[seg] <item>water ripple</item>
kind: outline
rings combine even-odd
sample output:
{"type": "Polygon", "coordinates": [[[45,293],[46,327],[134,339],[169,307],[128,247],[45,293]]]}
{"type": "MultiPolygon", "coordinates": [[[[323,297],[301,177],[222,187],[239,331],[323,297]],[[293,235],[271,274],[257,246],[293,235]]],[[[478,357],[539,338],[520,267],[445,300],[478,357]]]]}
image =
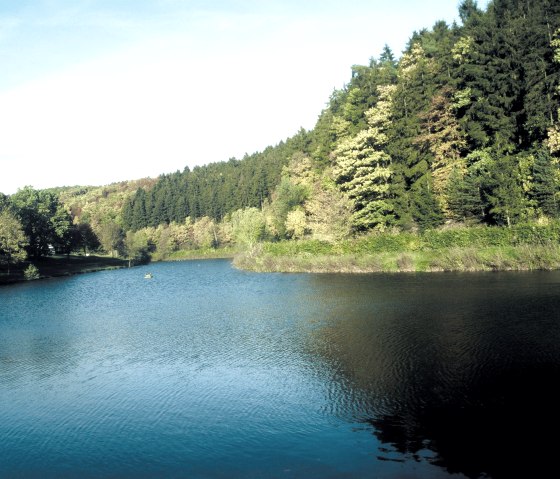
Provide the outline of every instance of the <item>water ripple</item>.
{"type": "MultiPolygon", "coordinates": [[[[233,270],[226,261],[152,264],[153,280],[143,280],[143,267],[0,288],[0,398],[1,476],[54,477],[370,477],[375,470],[385,477],[445,477],[450,473],[501,475],[509,470],[501,456],[489,457],[483,450],[498,442],[524,458],[514,443],[509,418],[526,437],[539,437],[540,427],[526,420],[532,414],[544,424],[560,425],[560,421],[552,406],[559,399],[546,382],[560,371],[559,274],[446,276],[400,275],[256,275],[233,270]]],[[[541,441],[539,447],[526,446],[530,453],[548,451],[541,441]]]]}

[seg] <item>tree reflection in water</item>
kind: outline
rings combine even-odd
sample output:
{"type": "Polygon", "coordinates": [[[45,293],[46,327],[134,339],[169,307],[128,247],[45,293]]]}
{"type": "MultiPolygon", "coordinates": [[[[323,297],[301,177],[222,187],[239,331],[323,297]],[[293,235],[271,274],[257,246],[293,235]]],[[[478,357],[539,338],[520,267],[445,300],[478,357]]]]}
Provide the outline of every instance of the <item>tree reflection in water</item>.
{"type": "Polygon", "coordinates": [[[328,394],[330,411],[349,420],[370,425],[383,446],[377,453],[380,460],[428,461],[453,473],[461,473],[469,477],[541,477],[557,468],[555,452],[558,441],[554,437],[560,426],[560,394],[554,382],[560,375],[560,321],[556,283],[544,281],[547,277],[545,273],[530,276],[505,274],[497,275],[450,275],[428,280],[421,275],[386,277],[367,276],[357,285],[347,286],[340,280],[336,299],[330,302],[330,314],[309,344],[314,355],[319,355],[329,365],[331,378],[328,394]]]}

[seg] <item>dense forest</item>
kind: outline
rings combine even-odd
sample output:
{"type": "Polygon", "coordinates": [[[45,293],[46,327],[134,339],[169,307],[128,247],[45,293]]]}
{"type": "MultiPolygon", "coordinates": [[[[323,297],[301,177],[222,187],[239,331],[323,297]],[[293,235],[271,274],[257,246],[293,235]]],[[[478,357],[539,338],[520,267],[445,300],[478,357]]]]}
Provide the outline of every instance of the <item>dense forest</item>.
{"type": "MultiPolygon", "coordinates": [[[[494,0],[482,11],[474,0],[464,0],[459,7],[460,24],[435,23],[432,28],[413,33],[400,58],[387,47],[367,65],[353,65],[348,83],[333,94],[312,131],[301,130],[294,136],[251,156],[162,175],[157,179],[100,188],[64,189],[35,193],[28,189],[0,199],[3,222],[21,223],[21,242],[30,255],[44,254],[48,243],[63,251],[77,247],[97,247],[138,257],[157,250],[161,257],[180,248],[204,247],[269,240],[311,238],[332,243],[351,236],[387,231],[420,232],[440,227],[484,225],[509,227],[522,223],[547,223],[560,217],[560,3],[554,0],[494,0]],[[38,241],[28,204],[33,194],[50,196],[34,203],[49,202],[49,241],[38,241]]],[[[1,256],[16,258],[16,246],[9,250],[6,238],[0,245],[1,256]]]]}
{"type": "MultiPolygon", "coordinates": [[[[435,227],[447,221],[471,221],[502,225],[558,214],[557,173],[560,54],[560,4],[548,0],[526,1],[500,0],[492,2],[483,13],[472,0],[465,0],[460,7],[461,26],[437,22],[432,29],[414,33],[399,61],[388,48],[366,66],[353,66],[351,81],[341,90],[335,91],[313,130],[301,131],[287,142],[242,160],[210,165],[162,177],[150,191],[140,190],[128,202],[123,213],[124,228],[135,229],[204,216],[219,220],[241,208],[262,207],[281,198],[282,172],[292,186],[297,186],[302,169],[332,182],[351,201],[353,229],[435,227]]],[[[314,192],[308,190],[298,206],[303,208],[314,192]]]]}

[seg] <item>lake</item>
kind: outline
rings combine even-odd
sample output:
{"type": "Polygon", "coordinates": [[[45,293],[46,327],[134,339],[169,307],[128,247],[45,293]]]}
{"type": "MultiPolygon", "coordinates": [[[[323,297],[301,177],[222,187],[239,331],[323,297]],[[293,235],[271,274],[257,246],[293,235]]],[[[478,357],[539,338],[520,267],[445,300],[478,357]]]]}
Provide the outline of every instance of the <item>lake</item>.
{"type": "Polygon", "coordinates": [[[234,270],[226,259],[170,263],[17,284],[0,288],[0,477],[345,478],[535,477],[558,469],[557,440],[546,439],[548,431],[556,435],[560,424],[558,381],[560,377],[560,272],[357,275],[258,274],[234,270]],[[153,279],[143,279],[147,271],[153,272],[153,279]]]}

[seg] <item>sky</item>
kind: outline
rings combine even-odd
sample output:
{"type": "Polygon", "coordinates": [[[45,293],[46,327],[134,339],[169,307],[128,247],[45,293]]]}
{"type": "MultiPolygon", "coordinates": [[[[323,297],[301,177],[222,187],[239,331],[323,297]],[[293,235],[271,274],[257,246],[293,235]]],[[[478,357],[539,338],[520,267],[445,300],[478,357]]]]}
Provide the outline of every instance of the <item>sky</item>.
{"type": "MultiPolygon", "coordinates": [[[[341,88],[350,80],[352,64],[368,64],[371,57],[378,57],[386,43],[398,57],[414,31],[433,26],[437,20],[456,21],[459,0],[284,0],[0,0],[0,192],[11,195],[27,184],[37,188],[79,185],[100,185],[158,175],[260,151],[293,135],[301,128],[312,129],[334,90],[341,88]]],[[[478,1],[483,9],[487,1],[478,1]]]]}

